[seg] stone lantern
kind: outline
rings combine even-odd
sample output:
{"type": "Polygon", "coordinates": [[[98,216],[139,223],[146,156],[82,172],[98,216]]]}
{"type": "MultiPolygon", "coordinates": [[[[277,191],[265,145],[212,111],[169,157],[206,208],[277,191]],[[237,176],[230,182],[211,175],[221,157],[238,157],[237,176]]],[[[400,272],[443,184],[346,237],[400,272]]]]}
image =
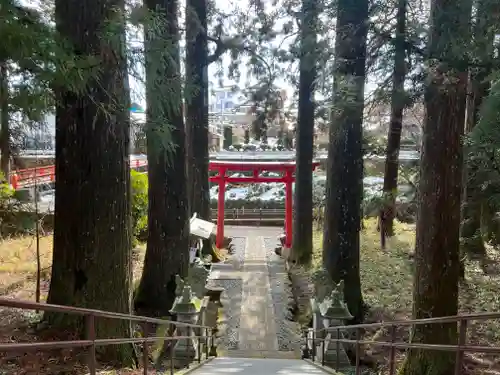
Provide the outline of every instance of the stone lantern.
{"type": "Polygon", "coordinates": [[[207,282],[210,272],[210,270],[206,268],[203,262],[200,258],[195,258],[194,262],[190,265],[189,270],[188,280],[193,292],[198,299],[202,299],[204,297],[206,290],[206,286],[207,282]]]}
{"type": "MultiPolygon", "coordinates": [[[[343,290],[343,281],[342,281],[334,287],[329,298],[326,298],[320,306],[320,311],[323,322],[325,328],[332,328],[342,326],[354,317],[350,313],[347,306],[344,301],[343,290]]],[[[336,366],[336,370],[350,366],[350,362],[348,358],[343,343],[334,340],[343,339],[343,333],[339,330],[331,329],[329,332],[324,344],[323,351],[323,360],[325,364],[336,366]]]]}
{"type": "Polygon", "coordinates": [[[334,287],[329,297],[324,300],[320,308],[322,317],[327,320],[330,326],[333,324],[338,325],[342,325],[346,322],[354,318],[350,313],[346,304],[344,301],[343,288],[343,280],[334,287]]]}
{"type": "MultiPolygon", "coordinates": [[[[197,347],[193,333],[193,328],[180,325],[177,328],[177,336],[184,336],[185,338],[178,339],[173,349],[173,356],[175,367],[180,368],[188,365],[196,358],[197,347]]],[[[185,284],[184,283],[181,296],[177,297],[171,310],[170,309],[170,314],[175,315],[179,323],[197,324],[199,313],[199,308],[196,306],[194,297],[190,286],[185,284]]]]}

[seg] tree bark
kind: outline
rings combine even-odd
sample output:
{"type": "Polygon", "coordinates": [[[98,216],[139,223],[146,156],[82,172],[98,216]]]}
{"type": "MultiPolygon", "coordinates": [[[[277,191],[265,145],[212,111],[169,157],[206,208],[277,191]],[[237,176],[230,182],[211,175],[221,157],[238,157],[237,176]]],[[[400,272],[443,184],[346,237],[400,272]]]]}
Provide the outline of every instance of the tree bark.
{"type": "MultiPolygon", "coordinates": [[[[460,237],[463,251],[463,255],[467,255],[473,258],[484,258],[486,255],[486,250],[483,239],[481,229],[481,203],[479,195],[478,187],[473,179],[477,169],[474,165],[465,163],[464,175],[463,180],[464,185],[463,194],[463,199],[461,211],[461,218],[460,237]]],[[[465,132],[468,133],[473,129],[478,120],[479,110],[481,104],[489,89],[489,84],[483,80],[488,76],[483,74],[485,72],[475,72],[470,74],[470,85],[471,91],[468,97],[466,127],[465,132]]]]}
{"type": "Polygon", "coordinates": [[[205,220],[210,220],[210,204],[208,176],[209,160],[209,151],[208,147],[209,141],[208,98],[208,50],[206,33],[207,29],[207,1],[187,0],[186,7],[186,78],[190,89],[186,91],[186,127],[188,135],[188,160],[191,213],[197,213],[199,217],[205,220]]]}
{"type": "MultiPolygon", "coordinates": [[[[426,116],[424,125],[420,172],[418,219],[417,218],[413,306],[413,318],[417,319],[456,315],[458,311],[458,291],[460,267],[459,252],[460,206],[462,185],[463,153],[462,139],[464,130],[467,77],[466,47],[468,43],[468,25],[470,18],[471,7],[467,0],[452,2],[445,0],[433,0],[431,7],[431,25],[428,62],[429,66],[429,76],[425,94],[426,116]]],[[[454,374],[455,354],[430,350],[412,349],[407,354],[402,371],[404,375],[443,375],[454,374]]],[[[453,324],[439,324],[417,325],[412,332],[410,340],[415,343],[438,344],[456,344],[457,336],[457,325],[453,324]]]]}
{"type": "MultiPolygon", "coordinates": [[[[208,65],[207,18],[207,1],[187,0],[186,7],[186,79],[191,88],[186,94],[186,124],[188,144],[188,170],[189,184],[188,184],[191,214],[197,213],[198,217],[207,221],[211,219],[209,184],[209,133],[208,94],[208,65]]],[[[215,260],[212,244],[209,238],[203,242],[203,254],[211,254],[215,260]]]]}
{"type": "MultiPolygon", "coordinates": [[[[494,19],[492,16],[494,14],[493,3],[491,0],[479,0],[477,4],[476,21],[474,29],[474,44],[475,56],[483,67],[470,68],[470,93],[468,96],[467,110],[466,133],[469,133],[479,121],[479,113],[483,100],[488,94],[490,87],[490,83],[488,80],[491,70],[484,67],[490,65],[493,61],[493,51],[494,33],[493,29],[494,19]]],[[[477,184],[473,179],[476,170],[474,165],[465,163],[468,168],[464,171],[464,199],[462,207],[462,215],[461,234],[462,246],[464,253],[474,258],[482,258],[486,257],[486,251],[481,231],[481,203],[477,184]]]]}
{"type": "Polygon", "coordinates": [[[315,110],[314,96],[316,73],[316,46],[317,0],[302,0],[301,38],[299,70],[299,91],[297,137],[296,158],[296,176],[294,205],[293,240],[292,259],[299,264],[310,264],[312,260],[313,242],[313,221],[312,168],[315,110]]]}
{"type": "Polygon", "coordinates": [[[393,86],[391,100],[391,114],[386,155],[385,169],[383,189],[384,195],[384,202],[381,214],[381,232],[382,236],[394,236],[394,221],[396,210],[396,201],[398,186],[399,154],[402,128],[403,114],[405,103],[405,92],[404,85],[406,70],[406,16],[407,0],[398,0],[396,32],[395,43],[393,81],[393,86]]]}
{"type": "MultiPolygon", "coordinates": [[[[77,55],[96,56],[100,61],[100,72],[89,80],[85,91],[74,93],[60,88],[56,112],[56,150],[55,165],[57,178],[56,183],[53,262],[51,284],[47,303],[77,306],[131,314],[131,237],[130,204],[129,141],[130,134],[128,74],[125,52],[125,21],[121,19],[124,6],[123,0],[56,0],[55,5],[56,26],[59,33],[72,44],[77,55]],[[114,22],[113,27],[119,38],[109,41],[103,35],[109,22],[114,22]]],[[[96,319],[95,326],[97,338],[131,337],[131,327],[128,321],[96,319]]],[[[131,345],[103,347],[105,358],[110,361],[117,360],[126,365],[133,364],[134,353],[131,345]]],[[[81,326],[81,318],[73,315],[46,314],[48,321],[63,327],[68,324],[81,326]]]]}
{"type": "Polygon", "coordinates": [[[7,62],[1,60],[0,65],[0,119],[1,123],[0,138],[0,152],[1,150],[0,168],[6,181],[10,183],[10,170],[11,146],[9,104],[8,67],[7,62]]]}
{"type": "Polygon", "coordinates": [[[354,316],[353,323],[360,323],[363,319],[363,303],[359,271],[360,232],[363,168],[362,135],[367,30],[368,16],[368,0],[339,0],[336,31],[333,106],[328,153],[326,200],[323,246],[323,263],[334,282],[344,279],[345,291],[344,296],[350,310],[354,316]]]}
{"type": "Polygon", "coordinates": [[[142,314],[159,317],[168,316],[174,300],[176,285],[175,278],[176,274],[186,277],[189,255],[189,210],[187,186],[186,139],[182,108],[182,91],[180,69],[179,42],[179,31],[177,18],[178,0],[147,0],[145,5],[163,20],[160,25],[146,25],[146,74],[147,124],[148,128],[147,139],[148,174],[148,233],[147,246],[142,277],[135,299],[135,308],[142,314]],[[170,139],[166,139],[165,134],[170,134],[170,139]]]}

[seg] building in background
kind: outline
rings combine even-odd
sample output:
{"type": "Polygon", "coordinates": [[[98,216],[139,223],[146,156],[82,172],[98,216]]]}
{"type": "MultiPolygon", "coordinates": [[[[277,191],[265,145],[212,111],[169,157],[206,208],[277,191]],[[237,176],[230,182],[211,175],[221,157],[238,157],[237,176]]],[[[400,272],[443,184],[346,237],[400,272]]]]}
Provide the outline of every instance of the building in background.
{"type": "Polygon", "coordinates": [[[214,113],[218,113],[231,112],[239,104],[237,100],[239,94],[230,87],[223,87],[221,88],[215,88],[211,90],[211,94],[209,98],[209,112],[214,113]]]}
{"type": "MultiPolygon", "coordinates": [[[[244,134],[245,130],[251,125],[254,119],[254,115],[250,111],[250,105],[246,97],[239,90],[235,90],[233,86],[217,87],[210,88],[209,103],[209,125],[213,134],[217,134],[223,137],[223,130],[224,126],[231,126],[233,129],[233,139],[237,142],[243,142],[244,134]]],[[[223,138],[220,139],[222,145],[223,138]]]]}
{"type": "MultiPolygon", "coordinates": [[[[53,159],[55,155],[55,114],[47,114],[43,122],[23,127],[22,133],[17,136],[14,142],[19,149],[21,158],[28,160],[35,158],[40,158],[53,159]]],[[[130,110],[130,117],[131,121],[130,128],[130,153],[146,153],[146,147],[144,127],[146,122],[146,114],[142,106],[136,103],[132,103],[130,110]]],[[[209,130],[209,147],[212,149],[220,149],[223,141],[222,128],[219,132],[218,126],[215,126],[218,122],[211,122],[209,130]]]]}
{"type": "MultiPolygon", "coordinates": [[[[27,154],[49,154],[55,152],[55,114],[47,114],[43,122],[35,124],[29,124],[20,137],[20,148],[22,153],[27,154]]],[[[132,108],[130,113],[131,123],[130,133],[131,139],[131,150],[134,150],[134,145],[140,134],[143,131],[142,128],[145,122],[145,112],[138,106],[132,108]]]]}
{"type": "Polygon", "coordinates": [[[19,134],[17,142],[13,140],[16,145],[16,142],[21,150],[38,150],[46,152],[55,152],[55,115],[49,113],[43,122],[26,124],[23,128],[21,133],[19,134]]]}

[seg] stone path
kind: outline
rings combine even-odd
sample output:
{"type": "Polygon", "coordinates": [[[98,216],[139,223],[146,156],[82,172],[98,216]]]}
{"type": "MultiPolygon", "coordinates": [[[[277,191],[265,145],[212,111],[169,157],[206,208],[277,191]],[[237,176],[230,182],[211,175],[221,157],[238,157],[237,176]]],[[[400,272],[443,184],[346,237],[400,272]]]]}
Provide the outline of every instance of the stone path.
{"type": "Polygon", "coordinates": [[[311,365],[304,361],[295,359],[259,359],[237,358],[215,358],[210,362],[195,370],[190,374],[195,375],[220,375],[224,374],[253,375],[319,375],[326,373],[311,365]]]}
{"type": "Polygon", "coordinates": [[[288,304],[291,294],[287,273],[285,272],[284,263],[274,252],[274,248],[279,232],[279,228],[227,227],[227,234],[232,236],[235,249],[233,256],[224,264],[214,264],[211,281],[214,285],[223,287],[225,291],[222,296],[221,340],[218,345],[220,353],[225,356],[283,358],[279,351],[296,351],[296,355],[286,358],[297,358],[300,337],[296,323],[290,321],[291,315],[288,309],[288,304]]]}
{"type": "Polygon", "coordinates": [[[278,344],[276,327],[274,317],[274,307],[272,301],[270,280],[267,267],[266,254],[262,237],[258,236],[249,235],[246,242],[244,263],[242,275],[243,284],[240,329],[240,335],[239,350],[262,350],[269,351],[278,350],[278,344]]]}

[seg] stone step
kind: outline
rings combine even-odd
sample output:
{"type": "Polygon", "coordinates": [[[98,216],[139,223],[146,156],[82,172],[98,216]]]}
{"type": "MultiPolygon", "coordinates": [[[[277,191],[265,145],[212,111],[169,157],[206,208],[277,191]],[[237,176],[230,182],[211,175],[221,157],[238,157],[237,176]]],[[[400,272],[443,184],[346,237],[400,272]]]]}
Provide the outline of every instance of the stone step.
{"type": "Polygon", "coordinates": [[[222,357],[237,358],[259,358],[282,359],[300,359],[301,355],[300,351],[270,351],[248,350],[222,350],[218,349],[218,355],[222,357]]]}
{"type": "Polygon", "coordinates": [[[209,277],[208,280],[225,280],[229,279],[233,280],[235,279],[239,279],[242,277],[243,273],[242,271],[228,270],[214,270],[209,277]]]}

